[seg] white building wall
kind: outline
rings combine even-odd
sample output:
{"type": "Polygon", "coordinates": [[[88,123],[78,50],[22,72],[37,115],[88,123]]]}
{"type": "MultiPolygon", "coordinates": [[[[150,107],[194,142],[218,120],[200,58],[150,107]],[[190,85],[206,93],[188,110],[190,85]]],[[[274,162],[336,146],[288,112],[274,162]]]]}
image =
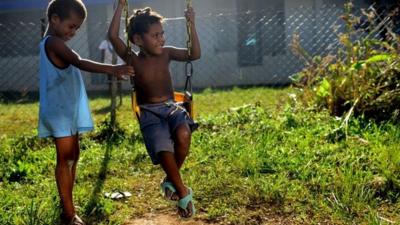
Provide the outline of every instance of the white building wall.
{"type": "MultiPolygon", "coordinates": [[[[288,65],[298,68],[299,59],[293,59],[293,62],[287,62],[288,55],[292,54],[288,48],[277,54],[267,54],[263,56],[261,65],[240,67],[238,63],[238,49],[219,49],[223,38],[208,28],[218,25],[218,15],[226,13],[237,14],[238,3],[245,0],[204,0],[198,1],[192,0],[197,16],[197,26],[202,48],[202,58],[194,63],[195,73],[193,79],[194,87],[198,88],[245,85],[269,85],[287,83],[289,80],[287,70],[288,65]],[[214,24],[209,24],[211,20],[214,24]]],[[[288,45],[294,32],[300,32],[302,40],[312,40],[318,32],[330,33],[326,29],[329,18],[323,17],[324,5],[338,3],[333,7],[342,8],[343,0],[284,0],[284,42],[288,45]],[[301,11],[302,9],[307,10],[306,15],[308,19],[307,26],[296,26],[295,19],[292,13],[301,11]]],[[[33,91],[38,89],[38,56],[15,57],[11,58],[7,57],[0,58],[0,65],[7,63],[21,68],[11,73],[6,73],[3,69],[0,73],[0,91],[33,91]],[[20,62],[29,62],[23,66],[20,62]]],[[[102,35],[92,36],[88,33],[96,31],[98,35],[105,31],[97,31],[84,25],[79,33],[79,38],[75,38],[70,44],[78,47],[74,49],[83,57],[98,60],[97,44],[92,43],[94,39],[99,43],[105,37],[102,35]],[[88,46],[90,41],[93,46],[88,46]]],[[[168,1],[151,1],[147,4],[131,4],[131,8],[142,8],[148,5],[167,18],[181,18],[186,5],[183,0],[170,0],[168,1]]],[[[89,17],[94,18],[87,21],[110,21],[113,14],[113,4],[94,8],[88,7],[89,17]]],[[[186,35],[184,23],[182,19],[178,26],[172,27],[168,25],[169,21],[164,27],[177,36],[174,40],[167,40],[169,44],[175,44],[181,47],[185,46],[186,35]]],[[[183,87],[185,78],[184,71],[184,63],[174,63],[170,65],[176,87],[183,87]]],[[[87,90],[107,90],[107,84],[93,84],[94,77],[85,73],[84,79],[87,85],[87,90]]],[[[275,1],[259,0],[252,0],[247,2],[253,10],[272,6],[275,1]]],[[[240,31],[236,25],[229,29],[229,39],[236,44],[240,31]]],[[[230,22],[237,24],[240,17],[231,17],[237,18],[230,22]]],[[[129,82],[124,82],[125,90],[130,87],[129,82]]],[[[356,2],[359,6],[365,4],[361,0],[356,2]]],[[[16,19],[19,13],[24,15],[24,12],[15,12],[16,19]]],[[[39,21],[36,15],[32,20],[39,21]]],[[[44,9],[39,12],[44,16],[44,9]]],[[[331,20],[337,20],[335,15],[331,20]]]]}

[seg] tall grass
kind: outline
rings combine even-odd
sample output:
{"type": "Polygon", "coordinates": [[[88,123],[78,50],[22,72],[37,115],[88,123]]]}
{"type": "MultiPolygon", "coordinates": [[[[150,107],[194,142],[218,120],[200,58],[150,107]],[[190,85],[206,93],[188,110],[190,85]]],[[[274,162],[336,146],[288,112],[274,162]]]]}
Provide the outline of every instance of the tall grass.
{"type": "MultiPolygon", "coordinates": [[[[296,90],[263,88],[237,89],[226,91],[209,90],[195,95],[197,117],[202,127],[193,134],[191,152],[181,173],[187,185],[191,186],[195,192],[196,205],[200,212],[197,218],[221,224],[262,224],[267,223],[298,224],[381,224],[400,221],[399,185],[400,177],[400,156],[398,149],[400,142],[400,130],[397,124],[389,122],[378,123],[360,118],[349,118],[348,139],[335,130],[341,125],[341,121],[329,115],[329,111],[316,111],[300,106],[293,94],[296,90]]],[[[77,182],[74,194],[79,213],[91,224],[121,224],[129,218],[142,216],[147,213],[175,213],[175,208],[163,200],[159,191],[159,182],[164,176],[158,167],[152,166],[147,154],[137,125],[130,110],[129,97],[124,97],[124,103],[118,110],[118,126],[112,131],[103,109],[109,104],[106,99],[92,99],[91,103],[97,126],[95,132],[81,138],[82,155],[78,166],[77,182]],[[129,191],[133,194],[132,198],[116,201],[106,198],[104,192],[118,191],[129,191]]],[[[57,191],[54,179],[55,154],[52,142],[37,139],[34,132],[23,135],[14,134],[1,137],[0,166],[0,224],[57,224],[59,211],[57,191]]],[[[32,111],[35,105],[19,105],[21,110],[32,111]]],[[[5,111],[9,105],[2,105],[0,109],[5,111]]]]}

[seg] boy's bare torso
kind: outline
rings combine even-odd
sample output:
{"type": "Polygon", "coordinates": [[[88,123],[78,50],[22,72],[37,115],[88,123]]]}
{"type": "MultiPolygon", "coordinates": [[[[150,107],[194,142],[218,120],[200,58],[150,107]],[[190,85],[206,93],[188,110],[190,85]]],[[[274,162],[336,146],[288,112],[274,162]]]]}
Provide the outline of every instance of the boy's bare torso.
{"type": "Polygon", "coordinates": [[[139,53],[139,55],[134,55],[132,59],[134,70],[135,68],[135,77],[134,77],[137,100],[138,104],[159,103],[174,98],[171,76],[169,69],[169,65],[170,61],[167,50],[163,48],[163,53],[160,55],[146,55],[139,53]]]}

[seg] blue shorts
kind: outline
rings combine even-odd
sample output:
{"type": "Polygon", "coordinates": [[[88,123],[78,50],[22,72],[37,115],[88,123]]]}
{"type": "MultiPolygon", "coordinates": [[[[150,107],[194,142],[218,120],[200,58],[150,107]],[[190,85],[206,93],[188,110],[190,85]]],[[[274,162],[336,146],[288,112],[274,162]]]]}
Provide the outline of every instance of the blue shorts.
{"type": "Polygon", "coordinates": [[[155,165],[160,163],[158,159],[158,153],[165,151],[174,153],[174,146],[173,133],[177,127],[183,124],[187,124],[191,131],[194,131],[196,126],[194,122],[187,113],[186,110],[173,101],[162,102],[164,103],[150,104],[146,104],[140,105],[140,117],[139,119],[140,127],[144,140],[147,151],[152,161],[155,165]]]}

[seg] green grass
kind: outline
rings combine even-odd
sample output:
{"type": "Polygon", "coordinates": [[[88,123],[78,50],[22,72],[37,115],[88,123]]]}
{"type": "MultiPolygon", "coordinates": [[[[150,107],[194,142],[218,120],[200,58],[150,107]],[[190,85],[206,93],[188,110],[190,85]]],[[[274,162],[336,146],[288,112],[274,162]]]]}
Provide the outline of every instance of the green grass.
{"type": "MultiPolygon", "coordinates": [[[[328,112],[319,112],[299,106],[294,99],[287,96],[294,90],[260,88],[240,89],[236,88],[228,91],[207,90],[195,95],[197,118],[202,127],[193,134],[191,152],[182,171],[184,181],[195,190],[196,206],[199,210],[198,218],[221,224],[262,224],[271,221],[280,221],[285,224],[383,224],[400,223],[400,152],[400,126],[393,123],[376,123],[359,119],[350,119],[346,137],[340,127],[342,120],[328,116],[328,112]]],[[[121,224],[129,218],[137,218],[149,212],[174,212],[174,207],[162,199],[158,187],[164,173],[156,166],[152,166],[145,150],[137,124],[130,110],[130,101],[127,95],[118,112],[119,128],[111,134],[106,122],[109,100],[102,98],[91,98],[91,107],[96,124],[96,131],[83,137],[81,141],[82,152],[78,167],[77,183],[74,191],[75,203],[83,217],[92,224],[121,224]],[[103,194],[115,190],[129,191],[134,195],[127,200],[115,201],[105,198],[103,194]]],[[[40,140],[36,139],[37,104],[2,104],[0,108],[0,117],[2,134],[0,148],[0,224],[55,224],[59,214],[58,199],[54,178],[55,152],[51,140],[40,140]]]]}

